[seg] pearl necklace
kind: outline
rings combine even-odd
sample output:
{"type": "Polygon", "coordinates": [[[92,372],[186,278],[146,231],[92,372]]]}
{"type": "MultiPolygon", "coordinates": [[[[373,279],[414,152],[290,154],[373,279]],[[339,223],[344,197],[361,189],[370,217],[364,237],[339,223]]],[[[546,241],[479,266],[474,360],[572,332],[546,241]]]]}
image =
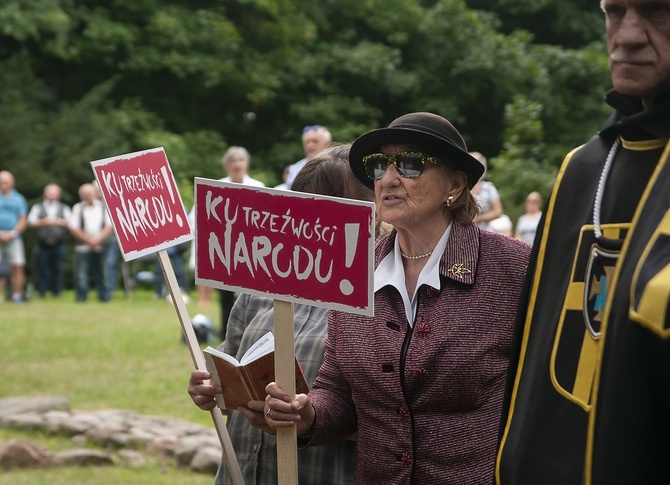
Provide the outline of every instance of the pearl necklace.
{"type": "Polygon", "coordinates": [[[602,170],[597,189],[594,202],[593,218],[594,234],[598,240],[602,235],[600,224],[601,207],[606,183],[614,158],[621,143],[620,137],[617,137],[609,152],[604,166],[602,170]]]}
{"type": "Polygon", "coordinates": [[[428,257],[432,255],[433,251],[431,251],[429,252],[421,255],[413,256],[407,255],[401,252],[401,256],[406,259],[411,260],[415,260],[422,259],[428,257]]]}

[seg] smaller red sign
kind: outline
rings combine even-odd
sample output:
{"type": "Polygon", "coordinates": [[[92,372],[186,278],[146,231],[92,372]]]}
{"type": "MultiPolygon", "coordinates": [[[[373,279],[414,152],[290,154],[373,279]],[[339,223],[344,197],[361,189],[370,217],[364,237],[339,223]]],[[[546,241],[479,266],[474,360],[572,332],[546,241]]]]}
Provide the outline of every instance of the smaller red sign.
{"type": "Polygon", "coordinates": [[[125,262],[193,239],[187,216],[163,147],[90,162],[106,204],[125,262]]]}
{"type": "Polygon", "coordinates": [[[278,299],[367,315],[373,315],[374,209],[374,203],[264,188],[252,188],[239,184],[195,178],[196,284],[216,287],[278,299]]]}

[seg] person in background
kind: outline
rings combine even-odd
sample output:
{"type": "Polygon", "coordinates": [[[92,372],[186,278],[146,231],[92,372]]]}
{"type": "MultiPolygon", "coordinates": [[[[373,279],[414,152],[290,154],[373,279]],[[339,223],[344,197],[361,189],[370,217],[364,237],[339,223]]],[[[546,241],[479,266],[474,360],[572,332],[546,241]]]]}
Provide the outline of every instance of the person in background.
{"type": "Polygon", "coordinates": [[[112,230],[111,222],[104,206],[97,196],[97,189],[92,183],[84,183],[79,189],[80,202],[74,205],[69,223],[69,228],[75,239],[75,298],[77,302],[83,302],[87,300],[89,288],[89,281],[94,280],[99,301],[108,302],[110,297],[106,284],[105,271],[105,261],[106,241],[112,230]]]}
{"type": "Polygon", "coordinates": [[[226,152],[223,157],[222,162],[226,176],[219,180],[226,182],[231,182],[246,185],[252,187],[265,187],[265,184],[259,180],[255,179],[248,175],[250,164],[250,156],[248,152],[244,147],[236,146],[231,146],[226,152]]]}
{"type": "Polygon", "coordinates": [[[513,232],[513,224],[510,218],[506,214],[502,214],[501,216],[497,218],[490,221],[489,224],[488,230],[500,234],[511,237],[513,232]]]}
{"type": "Polygon", "coordinates": [[[288,190],[288,188],[287,181],[289,172],[291,168],[291,164],[290,166],[285,167],[282,173],[282,183],[278,185],[277,184],[274,188],[281,190],[288,190]]]}
{"type": "Polygon", "coordinates": [[[566,155],[538,230],[520,312],[505,402],[496,475],[499,484],[670,484],[670,418],[670,216],[670,0],[600,0],[604,12],[612,87],[604,99],[614,109],[602,128],[590,140],[566,155]]]}
{"type": "MultiPolygon", "coordinates": [[[[107,294],[106,299],[111,299],[117,286],[117,270],[120,252],[118,241],[114,230],[111,230],[108,236],[104,243],[105,249],[104,259],[105,275],[105,290],[107,294]]],[[[96,191],[96,197],[103,205],[105,204],[103,196],[97,181],[96,179],[92,183],[96,191]]]]}
{"type": "MultiPolygon", "coordinates": [[[[246,484],[263,485],[273,485],[277,483],[276,438],[262,431],[269,431],[263,416],[263,401],[254,401],[236,411],[228,411],[227,426],[246,484]]],[[[312,157],[295,179],[292,190],[302,192],[364,200],[373,200],[373,192],[355,179],[348,165],[349,145],[342,145],[325,150],[312,157]]],[[[225,340],[219,349],[239,359],[263,334],[273,330],[273,299],[264,297],[241,294],[235,303],[230,316],[225,340]]],[[[355,440],[340,440],[328,446],[301,450],[298,457],[299,484],[347,484],[352,483],[356,451],[355,440]]],[[[327,330],[327,309],[300,304],[294,305],[296,355],[310,387],[323,360],[327,330]]],[[[212,378],[208,372],[194,370],[189,381],[189,392],[195,404],[205,410],[212,410],[216,404],[214,399],[219,387],[203,385],[203,380],[212,378]]],[[[223,460],[214,483],[218,485],[231,483],[230,474],[223,460]]]]}
{"type": "MultiPolygon", "coordinates": [[[[248,175],[250,164],[250,156],[248,151],[244,147],[236,146],[230,146],[222,158],[222,163],[226,176],[220,179],[221,181],[241,184],[253,187],[265,187],[264,183],[248,175]]],[[[234,292],[227,290],[219,290],[219,300],[221,311],[221,338],[225,336],[227,322],[236,296],[234,292]]],[[[198,307],[205,308],[210,306],[214,289],[213,288],[200,285],[196,285],[198,293],[198,307]]],[[[194,220],[195,216],[194,207],[188,217],[194,220]]],[[[195,257],[193,257],[193,268],[195,268],[195,257]]]]}
{"type": "Polygon", "coordinates": [[[290,399],[276,383],[269,383],[264,407],[266,423],[272,428],[296,426],[300,446],[325,445],[358,432],[355,484],[490,484],[493,478],[496,439],[516,309],[530,248],[517,240],[479,229],[473,221],[479,209],[470,191],[484,172],[484,166],[469,154],[461,136],[449,121],[433,113],[410,113],[395,120],[387,127],[363,134],[351,145],[350,166],[357,179],[375,190],[376,207],[381,218],[395,229],[378,241],[375,252],[374,297],[375,314],[371,317],[330,310],[324,360],[311,392],[290,399]]]}
{"type": "MultiPolygon", "coordinates": [[[[0,173],[0,259],[9,266],[11,287],[12,293],[11,298],[14,303],[21,303],[24,297],[25,273],[25,250],[23,240],[21,235],[26,227],[27,204],[24,197],[15,190],[15,180],[13,174],[3,169],[0,173]]],[[[0,299],[4,299],[6,279],[0,277],[0,299]]]]}
{"type": "MultiPolygon", "coordinates": [[[[184,265],[185,254],[189,249],[192,243],[188,242],[171,246],[166,249],[166,253],[169,257],[175,278],[180,290],[182,300],[187,305],[190,301],[190,296],[188,295],[184,265]]],[[[171,302],[172,298],[168,291],[168,289],[157,254],[154,263],[154,299],[165,298],[171,302]]]]}
{"type": "Polygon", "coordinates": [[[59,297],[62,291],[65,254],[66,248],[66,239],[69,233],[68,225],[71,215],[71,208],[61,201],[61,189],[57,184],[53,183],[45,186],[43,190],[43,200],[32,206],[27,218],[28,227],[35,229],[37,237],[36,254],[38,282],[38,290],[40,297],[44,298],[49,291],[55,297],[59,297]]]}
{"type": "Polygon", "coordinates": [[[514,237],[525,242],[530,245],[533,245],[538,225],[542,215],[542,197],[539,192],[533,191],[527,197],[525,203],[525,214],[521,215],[517,221],[514,237]]]}
{"type": "Polygon", "coordinates": [[[472,156],[483,164],[485,170],[484,174],[477,184],[472,188],[472,194],[477,202],[481,209],[479,214],[475,219],[475,223],[482,229],[491,230],[489,225],[492,220],[497,219],[503,215],[503,205],[499,194],[494,184],[485,180],[487,164],[487,159],[479,152],[471,152],[472,156]]]}
{"type": "Polygon", "coordinates": [[[332,139],[331,133],[324,127],[320,125],[310,125],[303,128],[302,138],[302,142],[305,158],[289,166],[289,171],[286,183],[289,190],[295,178],[305,164],[308,158],[330,146],[332,139]]]}

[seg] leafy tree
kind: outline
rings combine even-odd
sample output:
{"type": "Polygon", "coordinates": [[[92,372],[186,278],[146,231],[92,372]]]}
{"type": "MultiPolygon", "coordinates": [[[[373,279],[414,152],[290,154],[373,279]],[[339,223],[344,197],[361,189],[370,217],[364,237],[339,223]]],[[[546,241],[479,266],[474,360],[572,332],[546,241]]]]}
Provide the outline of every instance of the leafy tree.
{"type": "Polygon", "coordinates": [[[295,0],[232,0],[225,2],[158,0],[6,0],[0,8],[0,164],[15,172],[21,192],[36,199],[45,183],[56,180],[65,187],[67,201],[74,202],[78,185],[92,178],[88,161],[163,145],[182,188],[191,185],[193,176],[221,177],[220,155],[232,144],[246,146],[252,154],[252,172],[269,184],[278,183],[284,166],[303,157],[300,136],[303,125],[323,124],[331,130],[336,141],[352,141],[364,131],[384,125],[405,112],[424,110],[445,114],[462,131],[471,148],[484,152],[492,162],[491,175],[512,205],[523,198],[531,183],[545,184],[544,179],[520,183],[526,173],[557,166],[564,153],[597,129],[607,111],[601,99],[609,84],[599,8],[583,0],[501,0],[494,2],[455,0],[330,0],[326,2],[299,2],[295,0]],[[531,131],[526,122],[538,123],[542,130],[531,131]]]}
{"type": "Polygon", "coordinates": [[[595,0],[468,0],[467,3],[470,8],[483,10],[495,13],[498,20],[497,24],[501,33],[508,34],[516,30],[526,30],[532,34],[536,43],[558,45],[569,48],[579,48],[604,38],[604,18],[595,0]]]}

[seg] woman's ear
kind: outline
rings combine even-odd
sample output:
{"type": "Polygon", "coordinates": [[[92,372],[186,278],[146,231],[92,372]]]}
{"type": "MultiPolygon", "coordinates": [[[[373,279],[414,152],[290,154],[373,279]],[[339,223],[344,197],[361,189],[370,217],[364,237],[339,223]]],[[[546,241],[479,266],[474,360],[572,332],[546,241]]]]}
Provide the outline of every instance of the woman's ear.
{"type": "Polygon", "coordinates": [[[461,195],[462,194],[467,183],[467,177],[465,173],[461,171],[453,171],[450,175],[450,188],[447,193],[445,197],[453,196],[453,200],[458,200],[461,195]]]}

